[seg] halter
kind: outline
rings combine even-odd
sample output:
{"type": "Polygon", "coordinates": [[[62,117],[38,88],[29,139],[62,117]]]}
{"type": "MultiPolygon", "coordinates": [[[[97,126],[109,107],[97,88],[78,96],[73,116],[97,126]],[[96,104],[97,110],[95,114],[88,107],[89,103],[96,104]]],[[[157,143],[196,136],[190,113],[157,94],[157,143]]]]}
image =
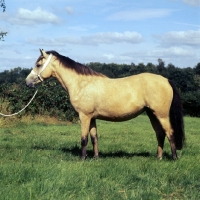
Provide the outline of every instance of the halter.
{"type": "Polygon", "coordinates": [[[31,74],[35,75],[39,78],[42,83],[43,79],[40,75],[41,75],[41,74],[47,66],[49,63],[52,57],[52,54],[50,54],[47,59],[43,65],[43,66],[39,73],[38,74],[32,70],[31,73],[31,74]]]}

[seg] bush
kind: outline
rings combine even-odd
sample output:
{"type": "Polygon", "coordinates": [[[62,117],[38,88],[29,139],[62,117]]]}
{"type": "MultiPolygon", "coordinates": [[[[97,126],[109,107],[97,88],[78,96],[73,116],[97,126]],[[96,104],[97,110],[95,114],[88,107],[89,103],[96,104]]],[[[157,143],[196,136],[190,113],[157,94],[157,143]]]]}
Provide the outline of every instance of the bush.
{"type": "Polygon", "coordinates": [[[183,104],[184,114],[185,114],[195,117],[200,117],[200,91],[194,91],[190,92],[181,94],[181,96],[183,104]]]}
{"type": "MultiPolygon", "coordinates": [[[[62,120],[66,120],[71,121],[77,120],[78,115],[72,106],[70,102],[69,96],[59,83],[55,79],[51,79],[42,84],[38,87],[38,92],[35,98],[31,103],[25,110],[24,112],[18,115],[19,117],[23,114],[30,115],[34,116],[37,115],[48,115],[56,117],[62,120]]],[[[18,112],[20,110],[29,102],[33,95],[35,90],[34,91],[27,87],[23,84],[10,84],[6,83],[1,85],[0,88],[1,98],[1,102],[9,101],[6,110],[11,113],[18,112]]]]}

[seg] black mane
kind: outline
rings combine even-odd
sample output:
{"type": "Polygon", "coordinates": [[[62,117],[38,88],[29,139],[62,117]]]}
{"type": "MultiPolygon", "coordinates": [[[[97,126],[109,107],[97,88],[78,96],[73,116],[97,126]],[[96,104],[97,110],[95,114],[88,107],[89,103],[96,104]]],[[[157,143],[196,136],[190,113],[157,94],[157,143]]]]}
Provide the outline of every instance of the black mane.
{"type": "Polygon", "coordinates": [[[96,72],[90,68],[84,65],[77,62],[76,62],[68,57],[66,57],[53,50],[52,51],[48,51],[45,53],[50,54],[51,54],[55,56],[59,60],[61,64],[68,68],[72,69],[76,71],[76,73],[84,75],[99,76],[104,76],[103,74],[96,72]]]}

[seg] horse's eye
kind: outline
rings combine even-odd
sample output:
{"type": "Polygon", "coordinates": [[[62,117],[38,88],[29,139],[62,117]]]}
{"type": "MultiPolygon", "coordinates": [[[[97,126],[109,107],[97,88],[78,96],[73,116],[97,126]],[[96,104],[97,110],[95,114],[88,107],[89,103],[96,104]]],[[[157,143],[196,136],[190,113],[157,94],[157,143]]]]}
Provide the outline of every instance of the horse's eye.
{"type": "Polygon", "coordinates": [[[39,68],[41,65],[39,64],[35,64],[37,65],[35,66],[39,68]]]}

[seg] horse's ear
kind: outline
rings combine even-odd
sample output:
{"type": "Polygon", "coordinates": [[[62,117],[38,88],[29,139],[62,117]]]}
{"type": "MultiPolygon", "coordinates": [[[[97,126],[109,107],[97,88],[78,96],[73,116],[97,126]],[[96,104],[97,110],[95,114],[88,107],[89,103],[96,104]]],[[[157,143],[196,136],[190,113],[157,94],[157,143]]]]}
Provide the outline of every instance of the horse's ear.
{"type": "Polygon", "coordinates": [[[43,52],[42,54],[43,49],[39,49],[42,56],[43,52]]]}
{"type": "Polygon", "coordinates": [[[42,49],[40,49],[41,55],[45,57],[47,57],[47,53],[42,49]]]}

